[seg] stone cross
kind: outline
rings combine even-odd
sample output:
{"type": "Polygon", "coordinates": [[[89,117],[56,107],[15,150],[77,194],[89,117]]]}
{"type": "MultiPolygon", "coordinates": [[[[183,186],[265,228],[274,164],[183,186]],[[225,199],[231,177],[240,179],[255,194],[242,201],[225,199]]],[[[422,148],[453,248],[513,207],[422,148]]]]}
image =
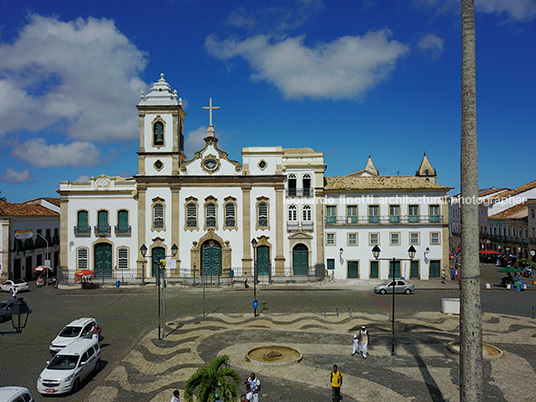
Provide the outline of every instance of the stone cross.
{"type": "Polygon", "coordinates": [[[212,98],[209,98],[209,106],[206,107],[202,107],[202,109],[208,109],[209,111],[209,126],[213,126],[212,119],[212,111],[215,110],[220,109],[220,107],[218,106],[212,106],[212,98]]]}

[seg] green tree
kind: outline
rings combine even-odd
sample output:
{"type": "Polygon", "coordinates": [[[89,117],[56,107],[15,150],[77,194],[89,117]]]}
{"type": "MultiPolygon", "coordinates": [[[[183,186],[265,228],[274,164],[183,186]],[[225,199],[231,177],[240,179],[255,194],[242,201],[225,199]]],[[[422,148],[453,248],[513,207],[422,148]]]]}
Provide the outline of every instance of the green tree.
{"type": "Polygon", "coordinates": [[[226,354],[218,357],[208,365],[200,367],[187,381],[185,385],[185,397],[187,401],[192,402],[194,394],[196,393],[197,401],[206,402],[213,400],[215,393],[219,393],[221,398],[224,402],[229,402],[236,401],[238,397],[238,386],[240,382],[240,376],[236,371],[228,367],[229,363],[229,358],[226,354]]]}

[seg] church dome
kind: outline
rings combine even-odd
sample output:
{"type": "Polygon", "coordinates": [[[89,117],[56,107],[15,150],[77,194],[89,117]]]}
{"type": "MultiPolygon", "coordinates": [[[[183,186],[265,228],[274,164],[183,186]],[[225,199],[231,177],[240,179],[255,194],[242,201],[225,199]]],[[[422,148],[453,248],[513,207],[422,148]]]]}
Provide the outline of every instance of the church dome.
{"type": "Polygon", "coordinates": [[[180,105],[178,98],[177,91],[172,91],[171,87],[168,83],[164,78],[164,74],[161,72],[161,77],[158,81],[154,83],[150,90],[150,92],[145,96],[142,90],[141,99],[139,105],[143,106],[162,105],[180,105]]]}

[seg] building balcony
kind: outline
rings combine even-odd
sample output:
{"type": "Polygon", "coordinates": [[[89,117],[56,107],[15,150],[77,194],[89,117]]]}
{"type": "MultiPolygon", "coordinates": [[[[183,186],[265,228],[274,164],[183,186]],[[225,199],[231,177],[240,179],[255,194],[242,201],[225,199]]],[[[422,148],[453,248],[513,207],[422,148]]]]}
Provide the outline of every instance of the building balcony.
{"type": "Polygon", "coordinates": [[[94,229],[95,235],[100,236],[110,236],[111,234],[111,227],[109,226],[94,226],[94,229]]]}
{"type": "Polygon", "coordinates": [[[122,226],[115,226],[115,235],[118,237],[126,237],[131,236],[131,226],[126,227],[122,226]]]}
{"type": "Polygon", "coordinates": [[[314,229],[314,225],[312,221],[310,222],[304,222],[290,221],[288,222],[287,223],[287,230],[290,231],[308,231],[312,232],[314,229]]]}
{"type": "Polygon", "coordinates": [[[299,196],[313,196],[314,193],[313,188],[288,188],[286,191],[286,195],[290,197],[299,196]]]}
{"type": "Polygon", "coordinates": [[[394,225],[431,224],[440,224],[447,223],[443,216],[429,215],[393,215],[389,216],[332,216],[326,217],[326,225],[351,225],[355,224],[362,225],[394,225]]]}
{"type": "Polygon", "coordinates": [[[76,237],[89,237],[91,234],[91,227],[89,226],[74,226],[74,233],[76,237]]]}

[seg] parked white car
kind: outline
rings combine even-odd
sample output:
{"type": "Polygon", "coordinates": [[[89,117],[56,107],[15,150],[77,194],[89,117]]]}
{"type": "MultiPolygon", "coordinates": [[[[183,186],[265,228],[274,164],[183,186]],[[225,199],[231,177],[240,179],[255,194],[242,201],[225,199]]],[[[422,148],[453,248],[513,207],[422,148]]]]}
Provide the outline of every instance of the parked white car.
{"type": "Polygon", "coordinates": [[[94,318],[80,318],[73,321],[63,328],[62,330],[51,343],[49,349],[53,354],[60,351],[73,342],[85,336],[90,334],[91,330],[98,324],[94,318]]]}
{"type": "Polygon", "coordinates": [[[0,287],[1,290],[7,292],[12,292],[13,287],[17,288],[17,293],[23,291],[27,291],[29,288],[28,284],[23,280],[21,279],[17,279],[13,280],[8,280],[1,284],[0,287]]]}
{"type": "Polygon", "coordinates": [[[37,384],[37,389],[40,394],[59,394],[71,392],[76,393],[80,388],[82,382],[90,373],[99,371],[101,352],[98,340],[82,338],[75,341],[68,345],[60,352],[55,355],[52,360],[48,362],[45,368],[38,377],[37,384]]]}
{"type": "Polygon", "coordinates": [[[31,392],[27,388],[16,386],[6,386],[4,387],[0,387],[0,401],[5,402],[34,402],[35,400],[31,392]]]}

